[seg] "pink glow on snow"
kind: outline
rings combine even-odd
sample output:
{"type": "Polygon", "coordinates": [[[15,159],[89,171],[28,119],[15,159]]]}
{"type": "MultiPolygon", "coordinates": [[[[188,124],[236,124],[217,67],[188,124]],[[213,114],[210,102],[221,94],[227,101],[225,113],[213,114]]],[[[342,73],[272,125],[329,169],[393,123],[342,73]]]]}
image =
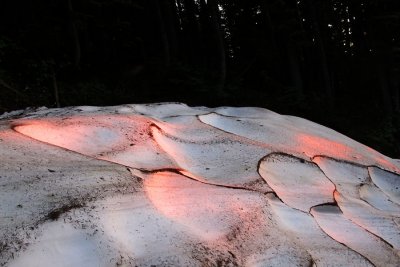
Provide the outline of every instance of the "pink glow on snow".
{"type": "Polygon", "coordinates": [[[378,164],[378,166],[381,166],[390,171],[396,172],[396,173],[400,174],[400,166],[395,164],[392,162],[391,162],[389,158],[379,153],[373,149],[369,147],[367,147],[367,150],[372,154],[370,155],[374,155],[374,159],[378,164]]]}
{"type": "Polygon", "coordinates": [[[306,155],[311,157],[317,155],[324,155],[332,157],[341,159],[345,159],[349,158],[349,155],[355,155],[360,156],[353,149],[341,143],[337,142],[321,137],[305,134],[299,134],[295,137],[299,147],[304,151],[306,155]]]}
{"type": "Polygon", "coordinates": [[[121,135],[111,129],[104,127],[96,127],[79,123],[71,124],[67,126],[60,126],[50,121],[38,120],[36,121],[30,121],[26,124],[18,125],[14,127],[14,130],[22,134],[37,140],[84,154],[94,155],[105,150],[110,150],[118,145],[122,139],[121,135]]]}
{"type": "Polygon", "coordinates": [[[184,177],[174,173],[164,172],[158,172],[148,176],[144,181],[144,188],[147,196],[158,211],[168,218],[176,222],[189,228],[190,232],[194,233],[199,237],[208,240],[215,240],[229,233],[237,220],[244,220],[246,217],[247,204],[240,201],[241,197],[233,196],[229,189],[216,187],[201,183],[184,177]]]}
{"type": "Polygon", "coordinates": [[[381,166],[385,169],[400,173],[400,167],[391,162],[389,159],[371,148],[364,146],[360,146],[360,152],[355,149],[342,143],[325,138],[306,134],[298,134],[296,137],[296,142],[300,148],[307,156],[312,157],[318,155],[326,156],[351,162],[359,162],[366,165],[376,165],[381,166]]]}
{"type": "Polygon", "coordinates": [[[74,151],[87,155],[94,156],[98,153],[110,151],[121,151],[121,149],[128,147],[133,143],[140,143],[149,138],[147,131],[151,122],[150,120],[142,116],[106,115],[95,115],[93,116],[73,116],[66,118],[48,118],[36,120],[24,120],[13,126],[14,130],[20,133],[40,141],[65,148],[74,151]]]}
{"type": "MultiPolygon", "coordinates": [[[[159,129],[156,127],[151,127],[151,130],[153,137],[159,148],[166,152],[173,160],[174,158],[174,162],[178,162],[177,165],[188,166],[194,165],[194,162],[190,161],[190,157],[185,157],[185,154],[189,152],[183,150],[182,148],[177,145],[177,143],[172,141],[168,142],[169,138],[166,138],[164,133],[159,129]]],[[[169,125],[164,123],[164,127],[169,125]]],[[[169,129],[173,129],[172,127],[169,129]]]]}

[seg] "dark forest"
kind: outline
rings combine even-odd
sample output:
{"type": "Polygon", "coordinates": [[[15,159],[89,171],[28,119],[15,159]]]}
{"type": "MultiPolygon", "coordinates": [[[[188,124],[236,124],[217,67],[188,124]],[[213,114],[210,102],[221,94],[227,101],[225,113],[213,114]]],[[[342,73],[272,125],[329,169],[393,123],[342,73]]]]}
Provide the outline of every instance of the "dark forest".
{"type": "Polygon", "coordinates": [[[189,105],[219,106],[223,105],[264,107],[280,113],[304,117],[339,131],[392,157],[400,157],[400,0],[179,0],[1,0],[0,8],[0,112],[39,106],[58,107],[81,105],[109,105],[173,101],[183,102],[189,105]]]}

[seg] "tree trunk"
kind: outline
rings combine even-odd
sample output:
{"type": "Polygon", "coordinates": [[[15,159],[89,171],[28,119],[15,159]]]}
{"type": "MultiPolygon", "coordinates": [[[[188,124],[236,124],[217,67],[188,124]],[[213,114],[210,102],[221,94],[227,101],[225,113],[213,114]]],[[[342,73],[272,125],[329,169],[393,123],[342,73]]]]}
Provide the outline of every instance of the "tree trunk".
{"type": "Polygon", "coordinates": [[[164,61],[165,66],[169,66],[171,61],[170,50],[170,45],[169,43],[168,36],[165,25],[162,12],[161,11],[161,6],[160,1],[165,1],[163,0],[154,0],[154,7],[156,12],[158,25],[159,27],[161,41],[162,45],[164,61]]]}
{"type": "Polygon", "coordinates": [[[196,15],[198,14],[198,7],[194,1],[195,0],[184,0],[184,9],[185,9],[184,13],[183,26],[184,40],[187,45],[187,53],[188,61],[192,64],[199,64],[202,59],[201,39],[200,32],[200,27],[198,19],[196,15]]]}
{"type": "Polygon", "coordinates": [[[325,49],[325,45],[323,39],[320,29],[320,26],[317,18],[317,14],[315,4],[313,0],[307,0],[307,4],[310,11],[311,22],[314,29],[314,37],[318,52],[318,55],[320,63],[322,75],[323,80],[322,83],[326,97],[328,98],[328,103],[331,108],[334,106],[335,99],[334,98],[334,93],[331,81],[330,73],[328,63],[327,57],[325,49]]]}
{"type": "Polygon", "coordinates": [[[395,70],[392,74],[392,82],[393,100],[393,108],[395,112],[400,112],[400,72],[399,70],[395,70]]]}
{"type": "MultiPolygon", "coordinates": [[[[384,62],[379,62],[377,68],[381,92],[383,107],[383,109],[388,116],[392,115],[393,108],[392,107],[392,102],[390,89],[389,84],[389,76],[386,68],[384,62]]],[[[381,60],[378,61],[382,61],[382,58],[381,60]]]]}
{"type": "Polygon", "coordinates": [[[177,29],[178,25],[176,15],[177,12],[174,0],[161,0],[161,12],[163,19],[165,23],[165,28],[168,40],[169,46],[170,59],[173,61],[173,60],[177,58],[178,54],[178,40],[177,29]]]}
{"type": "Polygon", "coordinates": [[[303,82],[302,78],[300,65],[297,51],[295,45],[290,42],[289,42],[287,46],[288,57],[290,66],[292,83],[298,94],[300,97],[303,93],[303,82]]]}
{"type": "Polygon", "coordinates": [[[226,78],[226,56],[224,44],[224,38],[220,23],[220,19],[221,19],[218,5],[217,0],[208,0],[207,4],[210,16],[209,15],[212,28],[215,44],[217,65],[218,73],[218,78],[216,87],[218,96],[223,98],[226,78]]]}
{"type": "Polygon", "coordinates": [[[264,20],[266,33],[267,37],[269,40],[271,49],[274,51],[274,55],[277,50],[277,44],[274,29],[272,20],[270,14],[270,10],[269,6],[268,1],[263,1],[262,5],[262,9],[264,16],[264,20]]]}
{"type": "Polygon", "coordinates": [[[52,80],[54,92],[55,97],[56,107],[59,108],[61,107],[59,99],[59,94],[58,85],[55,72],[52,69],[52,80]]]}
{"type": "Polygon", "coordinates": [[[81,49],[78,31],[76,26],[75,17],[75,16],[72,5],[72,0],[67,0],[68,15],[68,19],[70,31],[71,39],[72,37],[74,56],[74,64],[76,68],[79,68],[81,59],[81,49]]]}

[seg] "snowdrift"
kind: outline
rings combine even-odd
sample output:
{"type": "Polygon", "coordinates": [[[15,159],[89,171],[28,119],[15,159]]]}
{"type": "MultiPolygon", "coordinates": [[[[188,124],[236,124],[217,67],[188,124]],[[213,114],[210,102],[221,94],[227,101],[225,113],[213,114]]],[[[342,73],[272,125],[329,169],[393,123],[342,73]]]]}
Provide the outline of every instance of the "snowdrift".
{"type": "Polygon", "coordinates": [[[79,107],[18,111],[0,115],[0,265],[11,266],[259,266],[400,266],[400,163],[330,129],[300,118],[282,115],[260,108],[222,108],[190,107],[180,103],[144,104],[108,107],[79,107]]]}

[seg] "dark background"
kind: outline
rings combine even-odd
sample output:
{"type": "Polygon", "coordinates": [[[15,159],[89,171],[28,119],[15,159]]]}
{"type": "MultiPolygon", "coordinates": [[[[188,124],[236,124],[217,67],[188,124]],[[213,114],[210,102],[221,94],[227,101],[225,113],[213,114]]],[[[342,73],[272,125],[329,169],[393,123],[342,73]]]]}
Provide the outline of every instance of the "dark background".
{"type": "Polygon", "coordinates": [[[174,0],[0,0],[0,113],[11,110],[37,106],[106,105],[168,101],[178,101],[193,105],[220,106],[260,106],[282,113],[304,117],[335,129],[392,157],[400,157],[400,0],[174,0]]]}

